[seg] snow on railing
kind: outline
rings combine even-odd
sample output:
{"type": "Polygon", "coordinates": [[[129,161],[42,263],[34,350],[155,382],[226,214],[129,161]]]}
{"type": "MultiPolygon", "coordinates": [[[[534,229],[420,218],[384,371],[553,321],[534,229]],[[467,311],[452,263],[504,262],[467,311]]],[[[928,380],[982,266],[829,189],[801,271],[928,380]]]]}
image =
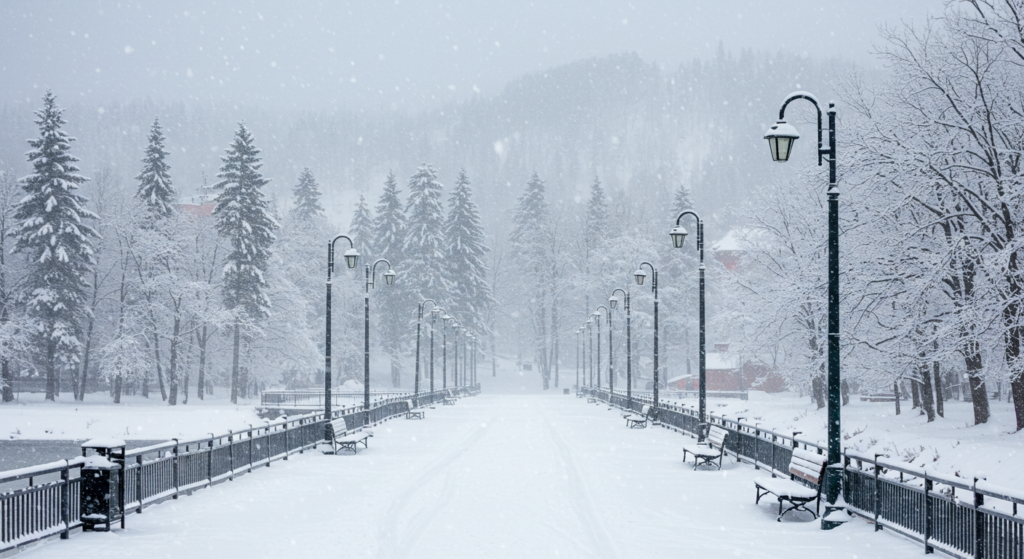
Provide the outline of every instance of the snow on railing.
{"type": "MultiPolygon", "coordinates": [[[[1024,491],[990,484],[981,474],[968,479],[939,473],[877,455],[869,456],[847,449],[844,453],[843,495],[848,511],[873,522],[876,530],[887,528],[922,543],[927,553],[937,549],[953,556],[1021,559],[1024,555],[1024,518],[1018,514],[1019,505],[1024,505],[1024,491]]],[[[734,418],[707,412],[707,425],[720,425],[732,434],[726,441],[726,451],[758,469],[765,468],[775,475],[789,477],[788,464],[794,448],[803,448],[823,454],[827,451],[824,443],[799,437],[801,432],[781,433],[757,423],[750,425],[742,417],[734,418]]],[[[692,406],[660,402],[657,414],[659,425],[696,437],[700,428],[697,410],[692,406]]],[[[640,406],[652,403],[648,395],[634,392],[632,402],[627,401],[624,393],[582,386],[581,392],[620,408],[638,411],[640,406]]]]}
{"type": "MultiPolygon", "coordinates": [[[[303,452],[321,442],[325,431],[324,415],[321,411],[290,418],[286,416],[224,433],[189,439],[176,439],[126,451],[124,465],[119,477],[126,513],[133,509],[140,513],[145,507],[232,479],[278,460],[287,460],[291,454],[303,452]]],[[[77,458],[0,472],[0,553],[58,534],[67,539],[71,529],[81,526],[81,469],[87,458],[77,458]],[[27,479],[29,486],[10,489],[3,488],[27,479]]],[[[373,402],[369,410],[364,410],[360,404],[333,410],[331,420],[344,420],[349,428],[380,423],[406,413],[409,400],[415,400],[418,407],[455,395],[476,395],[479,387],[459,387],[420,393],[414,397],[409,393],[392,393],[373,402]]]]}

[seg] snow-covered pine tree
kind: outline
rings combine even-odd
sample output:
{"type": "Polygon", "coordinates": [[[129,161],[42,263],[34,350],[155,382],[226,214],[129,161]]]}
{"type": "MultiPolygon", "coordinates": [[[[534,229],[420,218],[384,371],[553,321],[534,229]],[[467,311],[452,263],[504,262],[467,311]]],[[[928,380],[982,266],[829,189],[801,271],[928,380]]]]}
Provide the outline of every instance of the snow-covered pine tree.
{"type": "Polygon", "coordinates": [[[608,237],[608,228],[609,224],[608,213],[608,204],[607,199],[599,178],[595,176],[594,181],[591,185],[587,208],[587,214],[586,233],[588,238],[593,240],[604,239],[608,237]]]}
{"type": "Polygon", "coordinates": [[[165,160],[168,153],[164,148],[165,139],[158,119],[154,119],[148,139],[148,143],[143,160],[143,171],[135,178],[140,182],[135,196],[143,201],[153,215],[161,218],[170,216],[174,211],[173,205],[176,194],[172,186],[169,174],[170,169],[165,160]]]}
{"type": "Polygon", "coordinates": [[[533,346],[535,351],[535,359],[542,377],[544,389],[549,387],[551,368],[549,360],[548,317],[551,300],[550,276],[552,267],[549,249],[552,239],[547,207],[544,183],[535,172],[529,181],[523,194],[519,197],[513,219],[513,227],[510,237],[510,258],[521,272],[522,282],[518,287],[517,299],[532,311],[533,346]]]}
{"type": "Polygon", "coordinates": [[[432,298],[438,301],[449,293],[446,269],[447,265],[444,229],[445,219],[442,198],[442,185],[438,182],[435,169],[430,165],[424,163],[408,181],[409,197],[406,208],[407,220],[407,234],[403,249],[402,268],[411,272],[407,276],[407,283],[417,298],[432,298]]]}
{"type": "Polygon", "coordinates": [[[92,242],[98,235],[84,220],[97,217],[84,208],[85,198],[74,191],[88,179],[78,174],[77,158],[70,153],[71,138],[61,129],[66,123],[52,93],[47,91],[43,99],[43,108],[36,112],[40,134],[38,139],[28,140],[32,150],[26,154],[35,172],[21,180],[26,195],[15,210],[15,251],[25,253],[32,265],[23,287],[30,317],[37,323],[33,343],[37,364],[46,376],[46,399],[55,400],[59,371],[77,363],[80,349],[81,322],[89,313],[86,299],[89,275],[94,265],[92,242]]]}
{"type": "Polygon", "coordinates": [[[291,217],[298,222],[302,222],[314,218],[322,218],[324,215],[324,209],[320,202],[321,193],[318,185],[314,177],[309,168],[304,168],[299,177],[298,184],[293,188],[294,200],[294,205],[291,212],[291,217]]]}
{"type": "MultiPolygon", "coordinates": [[[[399,277],[386,296],[376,298],[379,320],[377,324],[384,351],[392,358],[392,385],[396,387],[400,386],[400,357],[411,335],[411,331],[408,325],[411,318],[410,310],[419,302],[412,291],[413,287],[403,270],[411,270],[405,262],[406,214],[394,174],[390,171],[385,182],[385,187],[376,207],[375,227],[371,236],[373,240],[372,247],[374,257],[384,257],[394,264],[399,273],[399,277]]],[[[356,237],[356,243],[363,243],[356,237]]]]}
{"type": "Polygon", "coordinates": [[[447,243],[447,258],[448,282],[451,287],[450,295],[452,307],[468,329],[482,338],[487,333],[486,316],[494,302],[488,280],[488,270],[483,258],[489,250],[486,244],[477,206],[473,201],[470,182],[463,168],[457,177],[455,186],[449,197],[449,211],[445,227],[447,243]]]}
{"type": "Polygon", "coordinates": [[[375,225],[373,217],[364,197],[360,195],[350,226],[348,230],[348,234],[353,240],[356,248],[359,252],[364,262],[369,260],[372,263],[371,259],[375,253],[371,242],[374,238],[375,232],[375,225]]]}
{"type": "Polygon", "coordinates": [[[213,188],[222,189],[213,212],[218,233],[229,240],[231,249],[225,259],[223,293],[225,308],[234,311],[232,368],[231,377],[231,401],[236,404],[239,392],[239,356],[242,323],[252,323],[268,316],[270,304],[267,294],[266,272],[277,227],[261,189],[269,182],[259,171],[262,165],[253,137],[244,124],[240,124],[233,141],[222,160],[223,164],[217,176],[222,179],[213,188]]]}

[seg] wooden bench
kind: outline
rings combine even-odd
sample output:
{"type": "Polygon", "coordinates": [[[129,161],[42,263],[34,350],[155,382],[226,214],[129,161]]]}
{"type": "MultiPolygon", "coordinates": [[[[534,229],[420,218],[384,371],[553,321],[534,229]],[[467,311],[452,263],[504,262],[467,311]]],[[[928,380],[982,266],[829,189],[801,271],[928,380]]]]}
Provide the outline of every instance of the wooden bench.
{"type": "Polygon", "coordinates": [[[790,478],[768,477],[761,477],[755,478],[756,496],[755,504],[759,503],[760,498],[769,494],[775,495],[779,503],[779,512],[776,520],[780,522],[785,513],[795,510],[802,510],[810,513],[817,519],[820,504],[821,484],[827,463],[827,457],[808,450],[798,449],[793,449],[793,453],[789,466],[790,478]],[[814,511],[809,510],[805,505],[814,500],[816,504],[814,511]],[[783,512],[783,502],[791,505],[783,512]]]}
{"type": "Polygon", "coordinates": [[[586,403],[597,403],[597,399],[596,397],[592,395],[588,395],[587,398],[586,403]]]}
{"type": "Polygon", "coordinates": [[[642,407],[640,414],[635,414],[629,413],[623,414],[623,417],[626,421],[627,427],[632,428],[645,428],[652,415],[652,406],[644,404],[642,407]]]}
{"type": "Polygon", "coordinates": [[[716,425],[710,428],[707,439],[702,443],[687,444],[683,446],[684,458],[685,463],[687,454],[692,454],[694,457],[694,471],[700,464],[714,466],[717,459],[717,468],[721,469],[722,462],[724,455],[724,445],[728,434],[728,430],[716,425]]]}
{"type": "Polygon", "coordinates": [[[405,419],[425,419],[425,412],[422,410],[415,410],[415,404],[413,400],[406,400],[408,408],[405,414],[405,419]]]}
{"type": "Polygon", "coordinates": [[[346,431],[345,419],[341,418],[331,421],[333,438],[327,442],[331,445],[331,450],[326,453],[338,454],[343,450],[351,450],[354,454],[358,452],[357,444],[362,443],[364,448],[368,448],[368,438],[373,436],[371,431],[359,429],[350,433],[346,431]]]}

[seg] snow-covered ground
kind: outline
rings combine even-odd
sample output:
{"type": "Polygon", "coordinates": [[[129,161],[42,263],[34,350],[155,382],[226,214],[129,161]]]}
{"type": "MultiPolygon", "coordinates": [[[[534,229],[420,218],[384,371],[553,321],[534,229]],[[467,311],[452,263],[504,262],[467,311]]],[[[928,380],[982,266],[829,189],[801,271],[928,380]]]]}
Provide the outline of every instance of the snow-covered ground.
{"type": "MultiPolygon", "coordinates": [[[[777,523],[770,503],[754,506],[753,468],[727,460],[722,471],[693,471],[680,460],[683,437],[665,429],[629,430],[617,414],[576,398],[550,393],[487,395],[460,400],[456,406],[427,410],[426,421],[393,420],[376,429],[368,450],[355,455],[331,456],[312,451],[273,466],[128,517],[125,532],[79,534],[66,541],[53,540],[23,555],[28,559],[117,556],[122,557],[304,557],[337,556],[382,557],[545,557],[734,556],[768,558],[828,554],[833,557],[911,557],[922,553],[918,545],[887,533],[876,534],[860,519],[827,533],[805,515],[777,523]]],[[[518,384],[506,377],[510,391],[518,384]]]]}
{"type": "MultiPolygon", "coordinates": [[[[869,455],[876,453],[939,473],[970,479],[979,474],[995,484],[1013,488],[1024,487],[1024,469],[1020,465],[1024,450],[1024,431],[1013,433],[1015,427],[1012,406],[1005,402],[991,402],[992,419],[986,424],[973,426],[973,411],[970,403],[951,401],[945,403],[945,418],[939,417],[931,423],[907,402],[901,402],[902,414],[895,415],[894,403],[861,402],[855,394],[848,405],[842,408],[843,447],[869,455]]],[[[742,417],[747,424],[760,423],[763,427],[785,434],[800,430],[802,439],[817,441],[824,445],[826,440],[826,409],[819,410],[808,398],[789,393],[777,394],[749,392],[750,400],[708,398],[708,411],[734,420],[742,417]]],[[[694,398],[675,400],[670,397],[665,401],[696,406],[697,402],[694,398]]]]}
{"type": "Polygon", "coordinates": [[[79,440],[100,437],[114,437],[123,439],[166,440],[177,437],[200,437],[211,432],[222,433],[230,429],[248,428],[249,424],[263,423],[254,410],[260,400],[240,400],[238,404],[231,404],[226,396],[209,396],[204,401],[191,397],[187,405],[169,406],[160,399],[158,394],[152,398],[137,396],[122,397],[122,403],[114,405],[106,394],[87,394],[85,401],[77,402],[68,394],[53,402],[46,402],[40,392],[19,394],[19,401],[0,405],[0,439],[26,439],[79,440]]]}

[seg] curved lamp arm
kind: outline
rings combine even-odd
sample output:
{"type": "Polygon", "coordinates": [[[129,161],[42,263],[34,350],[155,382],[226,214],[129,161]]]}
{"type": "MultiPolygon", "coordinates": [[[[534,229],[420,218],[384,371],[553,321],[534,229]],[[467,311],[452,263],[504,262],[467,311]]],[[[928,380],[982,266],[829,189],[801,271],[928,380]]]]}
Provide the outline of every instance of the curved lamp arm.
{"type": "Polygon", "coordinates": [[[624,298],[628,297],[628,293],[624,289],[620,288],[615,288],[611,294],[609,299],[609,303],[612,309],[616,308],[618,302],[618,298],[616,297],[616,293],[621,292],[624,298]]]}
{"type": "MultiPolygon", "coordinates": [[[[823,119],[820,105],[816,97],[811,93],[804,91],[799,91],[789,94],[780,106],[779,115],[779,121],[784,122],[784,116],[787,106],[792,102],[799,99],[804,99],[809,101],[814,105],[817,115],[817,127],[818,149],[818,165],[822,166],[822,157],[825,155],[831,155],[831,149],[824,149],[823,140],[823,119]]],[[[830,112],[834,112],[834,104],[830,102],[830,112]]]]}
{"type": "Polygon", "coordinates": [[[386,263],[389,269],[384,274],[386,282],[389,286],[392,284],[397,274],[393,270],[389,261],[383,258],[377,260],[372,266],[367,265],[371,272],[368,276],[367,281],[368,279],[367,287],[371,288],[375,287],[375,277],[377,264],[386,263]]]}
{"type": "Polygon", "coordinates": [[[341,239],[349,241],[350,247],[345,253],[346,263],[349,268],[355,268],[358,258],[360,255],[354,247],[354,242],[348,235],[339,235],[329,242],[328,259],[328,281],[330,281],[334,266],[334,247],[336,242],[341,239]]]}

